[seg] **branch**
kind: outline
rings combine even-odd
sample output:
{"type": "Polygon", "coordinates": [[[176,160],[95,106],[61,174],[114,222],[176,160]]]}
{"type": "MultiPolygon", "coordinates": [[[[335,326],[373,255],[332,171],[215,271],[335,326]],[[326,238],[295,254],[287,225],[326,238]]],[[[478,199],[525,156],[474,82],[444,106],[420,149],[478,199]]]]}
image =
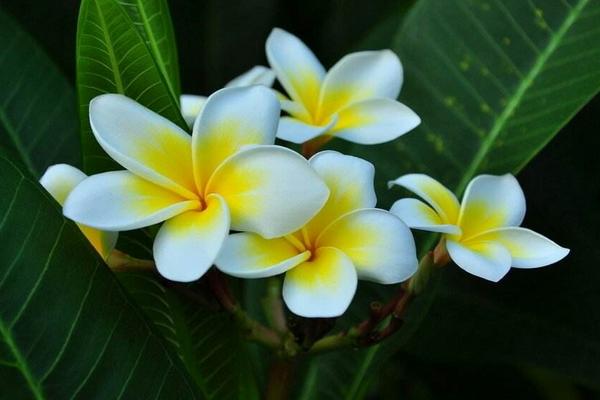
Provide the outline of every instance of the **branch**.
{"type": "Polygon", "coordinates": [[[421,260],[416,274],[401,286],[396,293],[385,305],[375,302],[371,303],[369,317],[352,328],[334,335],[327,336],[314,343],[308,353],[319,353],[331,351],[345,347],[356,347],[373,345],[378,343],[392,335],[402,327],[406,311],[413,298],[423,290],[429,280],[433,270],[446,264],[450,260],[444,256],[445,247],[442,243],[436,247],[435,252],[429,251],[421,260]],[[380,329],[378,328],[387,320],[385,326],[380,329]]]}
{"type": "Polygon", "coordinates": [[[248,340],[254,341],[272,349],[276,350],[279,355],[283,357],[293,357],[299,352],[299,348],[294,339],[289,332],[278,332],[264,325],[250,317],[240,306],[229,289],[226,279],[218,270],[212,269],[207,274],[210,287],[215,296],[224,308],[233,315],[242,332],[248,340]]]}

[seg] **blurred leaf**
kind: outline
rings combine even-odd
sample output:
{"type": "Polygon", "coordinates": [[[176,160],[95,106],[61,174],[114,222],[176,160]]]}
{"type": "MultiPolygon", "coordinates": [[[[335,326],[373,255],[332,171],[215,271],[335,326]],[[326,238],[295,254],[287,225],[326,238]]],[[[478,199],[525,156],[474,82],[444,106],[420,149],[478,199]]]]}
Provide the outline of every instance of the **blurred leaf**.
{"type": "Polygon", "coordinates": [[[17,155],[34,175],[40,176],[48,166],[56,163],[63,162],[80,166],[80,147],[78,133],[77,115],[73,90],[48,57],[29,35],[20,28],[10,17],[0,10],[0,145],[17,155]]]}
{"type": "Polygon", "coordinates": [[[63,218],[57,205],[33,178],[4,155],[0,154],[0,287],[0,373],[1,397],[8,396],[12,399],[115,398],[164,398],[183,399],[198,398],[192,383],[177,358],[138,310],[74,224],[63,218]]]}
{"type": "MultiPolygon", "coordinates": [[[[386,181],[408,172],[424,172],[432,175],[460,193],[475,174],[517,172],[539,151],[600,88],[600,34],[595,17],[600,16],[600,2],[583,0],[526,2],[515,0],[501,2],[421,0],[409,13],[393,44],[405,67],[405,87],[402,93],[403,101],[415,109],[424,122],[418,129],[397,141],[379,146],[361,146],[344,143],[336,144],[344,151],[373,160],[378,167],[378,186],[383,194],[386,181]]],[[[491,332],[499,328],[498,315],[487,308],[489,304],[474,296],[467,302],[459,301],[466,293],[455,293],[452,282],[444,280],[414,302],[405,327],[389,342],[367,349],[358,363],[347,367],[356,371],[351,381],[358,382],[356,391],[334,395],[330,398],[358,398],[380,362],[409,339],[421,338],[421,321],[426,321],[430,329],[428,339],[437,340],[440,316],[444,315],[444,326],[456,327],[462,334],[488,323],[491,332]],[[457,312],[474,306],[479,312],[468,320],[472,325],[460,325],[466,321],[451,317],[457,312]],[[453,298],[457,303],[456,307],[445,307],[453,298]],[[447,294],[441,299],[436,299],[436,292],[447,294]],[[434,303],[436,312],[429,310],[434,303]]],[[[548,329],[543,323],[534,321],[527,314],[528,325],[517,314],[510,320],[521,334],[515,341],[548,329]]],[[[382,206],[389,206],[400,192],[386,192],[382,206]]],[[[592,349],[582,342],[572,359],[583,356],[592,349]]],[[[468,344],[457,335],[458,342],[444,348],[449,352],[468,344]]],[[[551,350],[534,342],[528,344],[532,353],[551,350]]],[[[547,344],[568,338],[554,331],[557,336],[547,340],[547,344]]],[[[319,368],[337,369],[339,359],[319,368]]],[[[330,385],[320,374],[314,384],[330,385]]],[[[536,357],[538,363],[548,361],[548,357],[536,357]]],[[[427,341],[423,341],[422,351],[427,351],[427,341]]],[[[502,318],[509,318],[512,314],[502,312],[502,318]]],[[[573,363],[573,374],[579,367],[573,363]]]]}
{"type": "Polygon", "coordinates": [[[175,122],[187,130],[179,109],[177,64],[174,58],[176,54],[169,14],[158,10],[167,10],[162,0],[157,0],[134,3],[125,2],[119,3],[114,0],[83,0],[81,5],[77,37],[77,82],[78,86],[84,162],[84,167],[87,173],[99,172],[115,168],[116,163],[107,156],[97,143],[91,131],[88,118],[89,101],[96,96],[105,93],[121,93],[175,122]]]}

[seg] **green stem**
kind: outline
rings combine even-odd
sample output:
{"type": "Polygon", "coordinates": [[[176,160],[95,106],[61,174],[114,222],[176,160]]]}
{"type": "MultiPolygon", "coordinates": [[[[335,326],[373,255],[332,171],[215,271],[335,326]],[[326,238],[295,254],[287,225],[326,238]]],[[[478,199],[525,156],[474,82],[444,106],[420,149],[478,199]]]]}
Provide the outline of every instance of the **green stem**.
{"type": "Polygon", "coordinates": [[[207,275],[211,289],[215,296],[224,308],[232,314],[241,330],[247,339],[261,344],[274,350],[283,357],[293,357],[298,353],[299,349],[292,335],[288,332],[280,332],[265,326],[248,315],[241,307],[233,296],[228,287],[225,277],[217,269],[212,269],[207,275]]]}
{"type": "Polygon", "coordinates": [[[249,340],[254,341],[272,349],[277,350],[281,349],[283,345],[283,341],[280,335],[275,331],[265,326],[252,318],[237,305],[230,311],[234,317],[243,335],[249,340]]]}
{"type": "Polygon", "coordinates": [[[416,295],[420,294],[427,285],[436,266],[434,259],[434,254],[431,250],[422,258],[419,264],[417,271],[408,282],[408,291],[416,295]]]}
{"type": "Polygon", "coordinates": [[[281,297],[281,281],[279,277],[275,276],[269,278],[267,281],[267,292],[266,296],[263,300],[263,306],[269,325],[275,330],[281,334],[286,334],[288,330],[285,313],[281,297]]]}
{"type": "Polygon", "coordinates": [[[155,271],[155,263],[151,260],[138,259],[129,255],[118,250],[113,250],[108,256],[106,260],[106,264],[114,271],[119,272],[142,271],[155,271]]]}

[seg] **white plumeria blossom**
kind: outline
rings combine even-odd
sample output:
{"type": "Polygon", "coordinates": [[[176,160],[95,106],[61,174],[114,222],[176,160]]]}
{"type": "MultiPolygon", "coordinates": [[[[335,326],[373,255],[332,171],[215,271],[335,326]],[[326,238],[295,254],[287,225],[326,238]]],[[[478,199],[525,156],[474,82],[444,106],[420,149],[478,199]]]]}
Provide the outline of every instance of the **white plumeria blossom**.
{"type": "MultiPolygon", "coordinates": [[[[77,185],[87,178],[87,175],[75,167],[65,164],[57,164],[49,167],[40,179],[40,183],[62,207],[67,197],[77,185]]],[[[109,255],[115,247],[118,237],[118,232],[98,230],[81,224],[77,224],[84,235],[100,255],[106,260],[109,255]]]]}
{"type": "Polygon", "coordinates": [[[289,115],[281,118],[277,136],[281,139],[296,143],[303,143],[322,135],[328,135],[363,144],[376,144],[393,140],[411,130],[420,124],[420,118],[409,108],[396,100],[400,92],[403,78],[402,66],[397,56],[391,50],[355,52],[345,56],[327,72],[313,53],[300,39],[281,29],[275,28],[267,39],[266,46],[267,58],[279,81],[290,97],[289,99],[282,95],[282,107],[289,115]]]}
{"type": "Polygon", "coordinates": [[[229,88],[218,91],[209,97],[202,113],[195,123],[191,137],[175,124],[126,97],[114,94],[101,95],[90,102],[90,121],[94,135],[104,150],[127,170],[102,173],[85,178],[69,195],[64,206],[64,215],[76,221],[99,229],[112,230],[126,230],[144,227],[164,221],[154,241],[153,252],[158,271],[167,279],[186,282],[200,278],[212,265],[230,229],[254,232],[266,238],[277,237],[291,233],[301,227],[321,209],[329,194],[328,188],[303,157],[288,149],[273,145],[280,110],[278,102],[271,90],[260,86],[229,88]]]}
{"type": "MultiPolygon", "coordinates": [[[[235,78],[226,84],[225,87],[242,87],[254,85],[262,85],[270,88],[273,84],[275,79],[275,75],[273,71],[266,67],[258,65],[254,67],[235,78]]],[[[190,127],[192,127],[196,118],[201,112],[207,100],[207,97],[203,96],[187,94],[182,94],[180,97],[180,105],[182,115],[190,127]]]]}
{"type": "Polygon", "coordinates": [[[306,317],[332,317],[341,315],[348,307],[356,291],[357,278],[387,284],[401,282],[409,278],[417,269],[415,244],[410,230],[399,218],[384,210],[374,208],[377,202],[374,187],[374,168],[372,164],[359,158],[325,150],[310,158],[310,164],[326,183],[330,191],[330,196],[326,204],[316,216],[298,231],[284,237],[273,239],[266,239],[251,233],[235,233],[228,238],[216,262],[217,267],[225,273],[242,278],[260,278],[285,273],[283,297],[289,309],[295,314],[306,317]]]}
{"type": "Polygon", "coordinates": [[[391,207],[391,212],[398,216],[412,228],[442,233],[446,241],[446,246],[449,256],[459,267],[472,274],[497,283],[512,268],[537,268],[557,262],[568,254],[569,250],[558,245],[549,239],[531,230],[520,227],[525,215],[526,207],[524,194],[516,178],[510,174],[500,176],[480,175],[474,178],[467,187],[461,205],[450,190],[429,176],[420,174],[407,174],[391,182],[389,186],[398,185],[412,191],[423,199],[426,203],[416,199],[408,198],[399,200],[391,207]]]}

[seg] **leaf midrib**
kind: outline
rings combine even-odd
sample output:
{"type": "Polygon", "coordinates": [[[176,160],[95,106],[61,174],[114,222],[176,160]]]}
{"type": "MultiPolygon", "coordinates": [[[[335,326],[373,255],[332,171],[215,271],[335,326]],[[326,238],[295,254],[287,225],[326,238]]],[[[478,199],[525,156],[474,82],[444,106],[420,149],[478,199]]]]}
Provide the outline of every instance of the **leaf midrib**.
{"type": "Polygon", "coordinates": [[[139,0],[136,0],[140,13],[143,24],[144,29],[149,39],[148,41],[152,49],[152,53],[156,56],[158,65],[159,71],[163,76],[167,87],[173,99],[177,100],[176,92],[171,81],[171,77],[167,70],[166,63],[163,58],[162,53],[158,47],[156,38],[152,29],[151,29],[149,20],[147,16],[143,1],[139,0]]]}
{"type": "Polygon", "coordinates": [[[17,347],[11,332],[5,325],[3,320],[0,319],[0,334],[14,358],[15,362],[15,367],[20,371],[27,383],[28,388],[30,389],[36,400],[44,400],[45,398],[40,383],[34,377],[25,360],[24,356],[17,347]]]}
{"type": "Polygon", "coordinates": [[[108,27],[100,6],[97,1],[93,1],[95,6],[98,14],[99,20],[102,26],[102,34],[105,40],[105,45],[108,56],[112,67],[111,70],[113,72],[113,76],[115,80],[115,84],[118,93],[125,93],[123,83],[120,74],[117,72],[120,71],[118,61],[114,52],[113,47],[113,43],[108,33],[108,27]]]}
{"type": "Polygon", "coordinates": [[[554,53],[561,43],[564,36],[575,22],[589,1],[590,0],[579,0],[578,4],[570,10],[560,27],[552,36],[544,50],[540,52],[536,61],[521,82],[500,115],[495,121],[487,136],[486,136],[459,183],[456,187],[454,191],[458,195],[462,193],[469,182],[478,170],[486,156],[492,148],[494,142],[502,132],[512,114],[522,102],[524,96],[535,80],[541,73],[547,61],[554,53]]]}

